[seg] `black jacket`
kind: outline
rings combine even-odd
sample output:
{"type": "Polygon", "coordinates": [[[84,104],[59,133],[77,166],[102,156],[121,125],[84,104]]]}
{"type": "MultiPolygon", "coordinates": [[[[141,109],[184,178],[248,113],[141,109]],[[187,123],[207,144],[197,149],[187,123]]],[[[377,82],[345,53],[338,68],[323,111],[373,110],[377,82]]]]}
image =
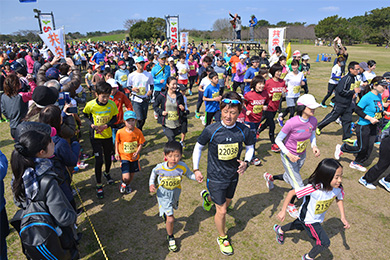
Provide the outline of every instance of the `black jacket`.
{"type": "Polygon", "coordinates": [[[335,91],[335,103],[342,106],[347,106],[345,107],[351,106],[352,99],[355,93],[354,89],[351,90],[351,85],[355,83],[355,76],[349,73],[347,75],[342,78],[341,79],[338,84],[335,91]]]}
{"type": "MultiPolygon", "coordinates": [[[[164,92],[161,92],[158,96],[153,106],[154,110],[158,115],[158,123],[163,125],[164,127],[165,125],[166,116],[161,115],[166,109],[167,95],[167,91],[164,92]]],[[[185,107],[183,95],[179,92],[176,92],[177,111],[179,116],[179,120],[180,124],[183,122],[183,118],[186,114],[186,111],[181,111],[179,107],[180,104],[184,106],[185,107]]]]}

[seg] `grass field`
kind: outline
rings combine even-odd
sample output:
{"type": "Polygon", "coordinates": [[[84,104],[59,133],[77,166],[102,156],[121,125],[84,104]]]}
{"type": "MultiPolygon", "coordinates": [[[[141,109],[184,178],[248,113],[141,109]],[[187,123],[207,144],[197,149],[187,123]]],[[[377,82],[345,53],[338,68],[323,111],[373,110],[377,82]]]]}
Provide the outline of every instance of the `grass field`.
{"type": "MultiPolygon", "coordinates": [[[[177,254],[169,252],[167,248],[165,225],[158,215],[158,205],[155,195],[149,193],[148,182],[151,170],[155,165],[163,160],[162,147],[167,140],[150,109],[144,133],[147,143],[146,147],[142,150],[140,162],[142,171],[135,176],[132,186],[135,191],[125,196],[119,193],[120,172],[119,163],[113,164],[111,174],[116,181],[115,185],[104,187],[105,198],[101,200],[96,199],[93,160],[88,161],[90,167],[74,175],[74,182],[79,189],[85,207],[109,259],[220,259],[225,258],[219,251],[216,242],[217,233],[214,222],[215,207],[209,212],[204,211],[199,193],[207,185],[184,179],[179,208],[175,213],[176,220],[174,231],[180,250],[177,254]]],[[[298,259],[311,249],[312,243],[305,232],[291,232],[287,234],[283,247],[276,242],[272,225],[279,223],[275,216],[281,208],[283,200],[290,187],[285,182],[275,182],[276,186],[274,190],[268,191],[263,178],[264,171],[274,174],[284,173],[279,154],[271,153],[267,130],[261,134],[256,147],[257,155],[263,160],[263,166],[251,166],[240,179],[226,223],[236,253],[229,259],[298,259]]],[[[323,225],[331,241],[331,246],[316,259],[389,259],[390,220],[389,193],[380,186],[375,190],[369,190],[357,183],[362,173],[348,167],[349,162],[353,159],[353,155],[345,154],[340,160],[344,168],[345,209],[347,219],[351,225],[350,229],[344,231],[335,202],[330,208],[325,218],[323,225]]],[[[333,63],[314,62],[318,53],[333,53],[332,48],[307,45],[293,45],[291,49],[309,53],[311,66],[311,74],[308,78],[309,91],[320,101],[327,91],[327,84],[333,63]]],[[[341,128],[338,124],[332,123],[322,131],[322,135],[316,139],[321,152],[320,158],[315,158],[309,148],[306,161],[301,173],[307,179],[322,158],[333,157],[335,145],[341,142],[341,128]]],[[[373,58],[377,63],[376,75],[381,75],[386,71],[390,71],[389,50],[372,46],[362,46],[348,47],[349,57],[348,61],[366,61],[373,58]]],[[[79,247],[82,259],[104,259],[85,214],[81,214],[78,220],[79,230],[83,231],[83,238],[79,247]]],[[[184,161],[192,168],[191,154],[197,137],[203,129],[201,122],[193,116],[197,98],[196,91],[194,96],[188,96],[188,103],[191,113],[189,117],[189,132],[186,138],[187,147],[184,152],[184,161]]],[[[0,123],[0,148],[9,158],[13,148],[13,144],[7,123],[0,123]]],[[[13,229],[7,239],[10,259],[23,259],[18,235],[13,229]]],[[[12,174],[9,168],[5,181],[8,218],[11,219],[17,209],[14,205],[10,185],[12,174]]],[[[82,145],[85,152],[91,153],[87,130],[84,126],[82,145]]],[[[376,145],[366,166],[370,167],[376,163],[378,158],[378,149],[376,145]]],[[[207,161],[207,148],[203,152],[200,166],[201,172],[206,173],[207,161]]],[[[320,121],[332,108],[317,108],[316,117],[320,121]]],[[[288,215],[284,223],[292,220],[288,215]]],[[[276,134],[281,130],[277,125],[276,134]]]]}

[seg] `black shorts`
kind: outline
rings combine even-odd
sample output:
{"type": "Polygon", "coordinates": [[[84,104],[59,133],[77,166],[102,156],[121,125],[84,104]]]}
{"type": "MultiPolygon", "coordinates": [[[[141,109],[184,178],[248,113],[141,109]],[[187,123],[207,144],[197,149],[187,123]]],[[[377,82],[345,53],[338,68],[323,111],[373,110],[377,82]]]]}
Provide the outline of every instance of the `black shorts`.
{"type": "Polygon", "coordinates": [[[220,205],[224,204],[226,201],[226,199],[231,199],[235,196],[234,195],[238,182],[238,180],[236,180],[229,182],[224,183],[212,181],[212,180],[207,179],[207,188],[210,194],[211,199],[215,204],[220,205]]]}
{"type": "Polygon", "coordinates": [[[169,128],[165,126],[163,126],[163,131],[166,136],[168,139],[168,141],[173,141],[177,135],[181,134],[181,126],[178,127],[173,129],[169,128]]]}
{"type": "Polygon", "coordinates": [[[139,164],[138,160],[133,162],[131,162],[127,160],[122,160],[121,163],[121,168],[122,174],[131,173],[139,172],[139,164]]]}

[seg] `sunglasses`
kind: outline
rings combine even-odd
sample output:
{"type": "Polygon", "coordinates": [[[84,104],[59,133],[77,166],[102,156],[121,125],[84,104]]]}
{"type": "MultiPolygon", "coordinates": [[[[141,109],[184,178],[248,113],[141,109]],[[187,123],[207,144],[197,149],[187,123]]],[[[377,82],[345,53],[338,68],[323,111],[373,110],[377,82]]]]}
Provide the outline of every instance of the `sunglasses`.
{"type": "Polygon", "coordinates": [[[231,99],[227,98],[226,98],[221,101],[227,104],[233,104],[238,105],[236,104],[240,104],[242,103],[238,100],[231,99]]]}

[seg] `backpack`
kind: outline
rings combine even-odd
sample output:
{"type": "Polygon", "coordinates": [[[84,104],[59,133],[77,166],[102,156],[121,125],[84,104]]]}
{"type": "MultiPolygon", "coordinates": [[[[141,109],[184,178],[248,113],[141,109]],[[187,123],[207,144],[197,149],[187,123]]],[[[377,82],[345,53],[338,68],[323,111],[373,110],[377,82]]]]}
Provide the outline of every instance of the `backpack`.
{"type": "Polygon", "coordinates": [[[73,240],[66,236],[64,230],[57,226],[54,219],[50,213],[43,199],[47,191],[49,184],[55,177],[45,175],[40,182],[40,190],[36,198],[29,203],[25,209],[20,209],[11,221],[11,225],[13,225],[19,234],[24,252],[29,259],[47,259],[51,260],[55,259],[62,260],[68,260],[73,259],[69,250],[74,246],[73,240]]]}

